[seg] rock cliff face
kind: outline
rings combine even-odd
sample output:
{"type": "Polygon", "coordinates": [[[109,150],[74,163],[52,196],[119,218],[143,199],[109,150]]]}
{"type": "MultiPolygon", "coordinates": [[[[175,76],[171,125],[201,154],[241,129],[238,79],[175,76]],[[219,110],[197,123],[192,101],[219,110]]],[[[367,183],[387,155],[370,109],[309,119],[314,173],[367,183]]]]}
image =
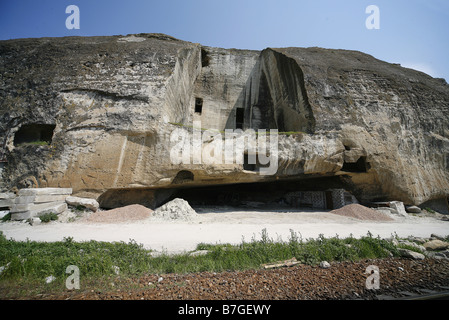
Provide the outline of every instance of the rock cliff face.
{"type": "MultiPolygon", "coordinates": [[[[71,187],[75,195],[97,198],[104,207],[138,203],[154,207],[193,187],[235,185],[237,189],[246,194],[257,191],[259,197],[272,198],[280,194],[272,191],[320,190],[343,188],[350,191],[361,201],[401,200],[407,204],[419,205],[439,201],[443,208],[449,194],[449,87],[444,80],[433,78],[423,73],[381,61],[360,52],[314,48],[271,48],[260,51],[213,48],[182,41],[160,34],[139,34],[125,36],[24,39],[0,41],[0,128],[2,189],[29,187],[71,187]],[[193,121],[201,121],[201,128],[215,130],[223,136],[226,129],[277,129],[278,167],[274,175],[260,175],[259,165],[208,163],[175,164],[170,157],[174,141],[170,140],[174,130],[181,130],[191,139],[193,121]]],[[[202,150],[214,143],[203,135],[202,150]]]]}

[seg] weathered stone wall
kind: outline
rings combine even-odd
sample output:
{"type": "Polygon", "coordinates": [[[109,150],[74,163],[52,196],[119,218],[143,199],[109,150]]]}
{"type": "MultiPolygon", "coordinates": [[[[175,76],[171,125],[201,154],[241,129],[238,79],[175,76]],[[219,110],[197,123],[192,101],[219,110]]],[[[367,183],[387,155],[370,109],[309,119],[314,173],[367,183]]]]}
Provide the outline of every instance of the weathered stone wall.
{"type": "MultiPolygon", "coordinates": [[[[259,58],[260,52],[256,51],[242,50],[228,50],[219,48],[203,47],[202,52],[202,68],[200,76],[196,79],[194,96],[203,99],[203,109],[201,114],[194,114],[193,121],[201,121],[203,128],[222,130],[236,128],[235,120],[237,107],[243,107],[242,93],[253,70],[259,58]]],[[[195,108],[192,103],[192,110],[195,108]]]]}
{"type": "Polygon", "coordinates": [[[295,179],[301,184],[301,179],[319,177],[340,177],[359,200],[400,200],[408,204],[419,204],[432,200],[444,199],[449,193],[449,86],[442,80],[432,78],[422,73],[378,60],[360,52],[314,48],[288,48],[254,51],[205,47],[158,34],[141,34],[128,36],[25,39],[0,41],[0,139],[2,154],[7,161],[2,172],[3,189],[30,187],[71,187],[75,195],[114,200],[115,195],[122,193],[132,198],[140,194],[151,194],[149,203],[171,193],[150,191],[157,188],[175,188],[181,183],[175,178],[180,171],[187,170],[193,178],[181,182],[183,186],[192,186],[295,179]],[[277,129],[289,133],[279,135],[279,167],[275,176],[264,176],[243,169],[243,165],[174,164],[170,162],[170,134],[181,125],[191,126],[193,120],[201,120],[201,127],[220,130],[236,128],[237,109],[244,109],[243,128],[277,129]],[[54,126],[53,139],[33,144],[14,145],[14,136],[26,124],[54,126]],[[195,100],[202,98],[202,114],[195,113],[195,100]]]}

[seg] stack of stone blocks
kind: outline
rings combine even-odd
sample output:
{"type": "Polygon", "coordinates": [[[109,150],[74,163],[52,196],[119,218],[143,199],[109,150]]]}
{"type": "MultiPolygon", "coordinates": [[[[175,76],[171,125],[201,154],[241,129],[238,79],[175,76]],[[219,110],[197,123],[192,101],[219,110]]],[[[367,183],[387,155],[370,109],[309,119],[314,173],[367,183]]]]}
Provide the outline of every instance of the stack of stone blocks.
{"type": "Polygon", "coordinates": [[[67,210],[66,198],[72,194],[72,188],[29,188],[19,190],[18,196],[13,199],[14,203],[10,206],[11,220],[24,220],[50,213],[59,214],[67,210]]]}
{"type": "Polygon", "coordinates": [[[9,192],[5,193],[0,193],[0,213],[1,211],[0,217],[3,217],[4,214],[8,213],[10,209],[14,204],[14,203],[16,196],[14,193],[10,193],[9,192]]]}
{"type": "MultiPolygon", "coordinates": [[[[296,192],[290,192],[285,196],[287,203],[294,207],[309,206],[315,209],[327,209],[326,195],[326,191],[298,191],[296,192]]],[[[327,192],[331,192],[332,200],[332,209],[337,209],[349,204],[358,203],[357,199],[353,195],[347,191],[343,189],[332,189],[327,192]]]]}

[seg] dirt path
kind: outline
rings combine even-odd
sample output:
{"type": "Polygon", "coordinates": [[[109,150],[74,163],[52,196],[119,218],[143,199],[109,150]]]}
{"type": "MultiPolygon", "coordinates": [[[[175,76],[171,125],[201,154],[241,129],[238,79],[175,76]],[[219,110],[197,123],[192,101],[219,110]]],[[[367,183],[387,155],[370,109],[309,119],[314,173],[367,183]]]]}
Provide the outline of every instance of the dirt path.
{"type": "Polygon", "coordinates": [[[226,208],[205,207],[196,209],[199,215],[191,221],[163,221],[150,218],[128,221],[109,221],[105,222],[81,221],[66,223],[53,222],[36,226],[18,222],[0,223],[0,230],[9,238],[21,241],[28,239],[38,241],[61,241],[65,237],[72,237],[76,241],[86,241],[90,240],[105,241],[123,241],[127,242],[132,239],[150,249],[175,253],[194,250],[198,243],[229,243],[236,244],[241,243],[243,239],[248,242],[254,237],[258,239],[263,229],[267,230],[269,236],[275,239],[288,240],[292,230],[301,235],[303,239],[316,238],[321,234],[327,237],[332,237],[337,235],[341,238],[352,236],[357,237],[365,236],[369,232],[375,236],[386,238],[396,234],[401,237],[415,236],[428,237],[433,233],[444,235],[449,234],[449,222],[427,217],[416,217],[412,216],[405,218],[398,217],[393,221],[367,221],[328,212],[312,211],[263,210],[226,208]]]}

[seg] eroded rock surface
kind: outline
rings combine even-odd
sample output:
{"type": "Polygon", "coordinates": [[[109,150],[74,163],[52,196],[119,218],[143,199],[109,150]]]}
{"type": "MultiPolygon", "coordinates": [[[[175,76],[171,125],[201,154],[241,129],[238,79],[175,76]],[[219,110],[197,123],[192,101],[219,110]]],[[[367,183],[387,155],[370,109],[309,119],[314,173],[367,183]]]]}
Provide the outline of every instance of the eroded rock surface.
{"type": "MultiPolygon", "coordinates": [[[[172,188],[240,183],[296,180],[299,188],[305,181],[321,190],[329,188],[328,180],[352,192],[360,201],[399,200],[408,205],[420,205],[424,203],[446,203],[449,190],[449,87],[444,80],[433,78],[423,73],[381,61],[361,52],[315,48],[271,48],[260,51],[213,48],[183,41],[162,34],[139,34],[126,36],[49,38],[0,41],[0,134],[2,165],[2,189],[33,187],[69,187],[76,196],[99,199],[100,205],[110,208],[133,203],[141,203],[154,208],[174,196],[172,188]],[[274,175],[260,175],[257,168],[246,168],[241,164],[174,164],[170,159],[170,134],[176,129],[192,126],[193,121],[201,121],[201,127],[207,129],[278,129],[279,167],[274,175]],[[118,200],[118,194],[127,195],[118,200]]],[[[205,141],[201,148],[206,148],[210,142],[205,141]]]]}

